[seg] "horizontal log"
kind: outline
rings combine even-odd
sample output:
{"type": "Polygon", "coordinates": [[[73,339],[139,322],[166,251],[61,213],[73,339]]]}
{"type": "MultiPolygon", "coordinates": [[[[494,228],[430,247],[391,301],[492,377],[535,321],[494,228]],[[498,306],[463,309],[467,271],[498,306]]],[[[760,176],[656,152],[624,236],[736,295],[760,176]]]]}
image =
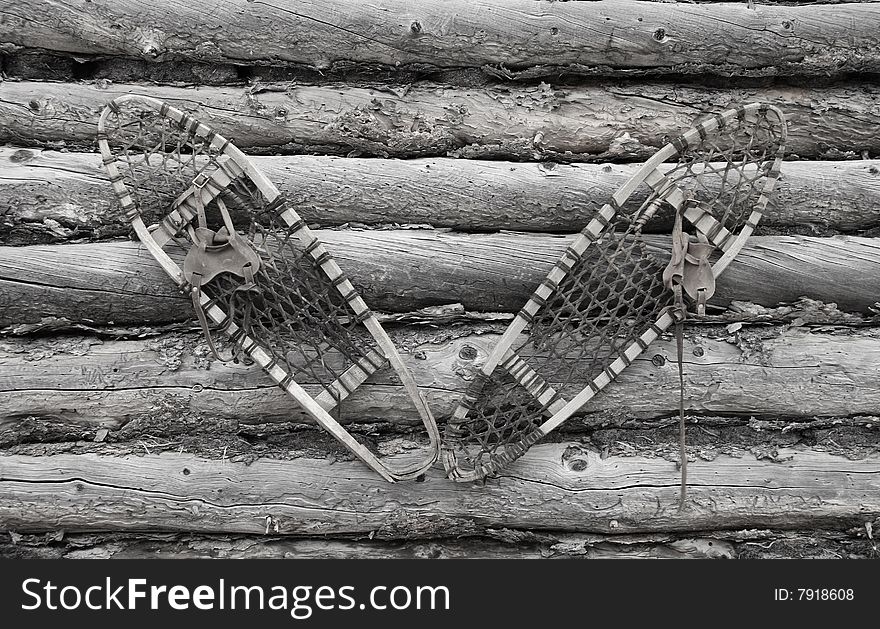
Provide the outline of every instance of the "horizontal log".
{"type": "MultiPolygon", "coordinates": [[[[572,165],[436,158],[402,160],[301,156],[253,157],[256,164],[296,205],[298,212],[311,224],[329,226],[347,224],[424,224],[475,231],[510,230],[554,232],[577,232],[639,166],[635,164],[584,164],[572,165]]],[[[120,214],[98,154],[43,151],[8,147],[0,149],[0,164],[5,164],[0,179],[0,243],[19,245],[126,234],[130,227],[120,214]]],[[[877,227],[880,222],[876,209],[880,204],[880,159],[836,162],[786,162],[774,195],[774,208],[762,221],[761,228],[855,231],[877,227]]],[[[668,231],[671,217],[649,223],[651,229],[668,231]]],[[[179,192],[168,189],[167,194],[172,200],[179,192]]]]}
{"type": "Polygon", "coordinates": [[[241,558],[357,558],[391,559],[482,558],[583,558],[587,559],[660,558],[718,559],[723,558],[775,559],[780,558],[874,558],[877,548],[862,526],[846,531],[744,531],[744,537],[737,532],[714,532],[712,537],[682,537],[666,534],[628,535],[543,534],[502,531],[490,538],[482,537],[403,541],[327,539],[302,539],[269,535],[205,535],[157,533],[144,534],[94,533],[71,534],[59,531],[35,535],[10,532],[8,541],[0,535],[0,558],[84,559],[241,558]]]}
{"type": "Polygon", "coordinates": [[[614,85],[554,88],[548,85],[504,87],[454,88],[421,83],[397,87],[314,86],[286,84],[230,88],[214,87],[192,88],[128,84],[7,81],[0,83],[0,142],[31,146],[94,147],[97,117],[104,104],[118,95],[135,92],[164,100],[195,115],[250,152],[321,152],[404,157],[449,155],[473,158],[558,159],[565,161],[629,161],[647,158],[672,137],[690,127],[698,115],[756,101],[779,105],[789,120],[788,152],[807,158],[880,154],[880,136],[874,132],[880,122],[880,87],[855,82],[833,87],[787,87],[721,88],[659,84],[614,85]]]}
{"type": "MultiPolygon", "coordinates": [[[[163,443],[195,432],[234,435],[255,424],[309,421],[299,407],[258,368],[211,361],[201,333],[163,335],[148,339],[102,341],[91,336],[4,339],[0,344],[0,444],[94,440],[101,429],[108,431],[110,440],[162,439],[163,443]]],[[[686,327],[684,344],[685,406],[687,413],[700,416],[781,417],[802,421],[817,417],[848,417],[879,414],[880,384],[875,374],[880,360],[880,328],[845,329],[829,332],[784,326],[744,328],[732,334],[721,326],[686,327]]],[[[502,326],[491,328],[457,326],[450,328],[393,327],[391,335],[436,417],[448,419],[469,382],[497,342],[502,326]]],[[[577,413],[584,418],[565,428],[659,420],[676,414],[680,400],[675,341],[668,336],[654,343],[615,382],[577,413]]],[[[399,383],[378,374],[344,402],[340,418],[344,423],[382,421],[404,426],[416,424],[399,383]]],[[[313,395],[318,389],[304,373],[298,379],[313,395]]],[[[771,432],[771,424],[754,424],[757,429],[771,432]]],[[[567,396],[578,392],[562,389],[567,396]]]]}
{"type": "Polygon", "coordinates": [[[514,543],[485,538],[439,539],[407,541],[284,538],[270,535],[256,536],[149,534],[136,535],[105,534],[23,535],[12,532],[10,542],[0,538],[0,558],[133,559],[187,558],[254,559],[288,558],[307,559],[410,559],[485,558],[533,559],[574,557],[591,559],[666,558],[700,559],[736,557],[736,545],[719,539],[660,536],[661,542],[648,536],[608,536],[564,534],[558,535],[522,535],[527,540],[514,543]]]}
{"type": "Polygon", "coordinates": [[[259,459],[247,464],[180,453],[137,456],[112,456],[96,454],[61,454],[53,456],[8,455],[0,458],[0,528],[26,533],[63,529],[69,532],[103,531],[267,534],[291,536],[372,535],[378,539],[444,537],[482,534],[492,529],[552,530],[565,532],[630,533],[699,531],[747,528],[809,529],[819,527],[863,526],[880,516],[880,458],[875,455],[856,460],[801,446],[778,448],[776,462],[749,454],[742,456],[717,455],[710,462],[698,458],[687,467],[690,487],[687,509],[678,509],[678,475],[675,462],[644,456],[602,456],[575,443],[539,444],[495,479],[474,485],[448,482],[435,467],[422,482],[384,484],[359,462],[304,458],[289,460],[259,459]]]}
{"type": "MultiPolygon", "coordinates": [[[[382,311],[405,312],[431,305],[461,303],[468,311],[517,312],[568,245],[574,236],[499,233],[469,235],[431,230],[323,230],[318,233],[372,308],[382,311]]],[[[62,317],[74,322],[97,324],[148,324],[185,320],[192,316],[190,302],[177,289],[142,245],[135,242],[0,247],[0,326],[38,322],[44,317],[62,317]]],[[[752,237],[719,281],[711,303],[723,308],[734,299],[769,306],[795,301],[802,296],[837,304],[842,311],[867,312],[880,294],[880,246],[875,239],[851,237],[766,237],[752,237]]],[[[647,236],[659,260],[668,255],[669,237],[647,236]]],[[[182,264],[181,251],[171,249],[172,257],[182,264]]]]}
{"type": "Polygon", "coordinates": [[[836,73],[880,71],[880,39],[876,28],[880,10],[872,4],[792,6],[771,6],[722,3],[687,5],[629,1],[542,3],[526,0],[489,0],[476,6],[463,0],[439,3],[423,0],[386,0],[378,4],[352,4],[343,0],[257,2],[230,0],[210,9],[180,0],[139,1],[105,0],[98,10],[71,0],[7,0],[0,12],[0,39],[8,49],[35,48],[78,54],[124,55],[154,60],[185,60],[247,64],[297,64],[332,70],[335,64],[352,63],[443,68],[495,66],[515,71],[533,68],[529,76],[567,73],[616,75],[638,73],[748,75],[824,75],[836,73]]]}

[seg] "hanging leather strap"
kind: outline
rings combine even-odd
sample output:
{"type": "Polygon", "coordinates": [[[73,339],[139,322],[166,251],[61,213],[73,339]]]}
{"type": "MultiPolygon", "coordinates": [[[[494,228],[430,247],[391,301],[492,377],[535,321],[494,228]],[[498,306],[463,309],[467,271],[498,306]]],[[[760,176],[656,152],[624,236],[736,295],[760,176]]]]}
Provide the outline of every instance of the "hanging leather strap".
{"type": "Polygon", "coordinates": [[[675,307],[681,316],[676,318],[675,330],[677,354],[677,360],[679,383],[679,441],[681,473],[681,482],[679,508],[684,509],[686,498],[687,474],[686,429],[684,401],[683,354],[683,324],[686,313],[681,292],[681,286],[677,285],[675,290],[676,296],[676,303],[675,307]]]}
{"type": "Polygon", "coordinates": [[[221,357],[214,343],[205,312],[201,304],[202,284],[202,279],[200,274],[194,274],[190,281],[192,285],[191,296],[194,309],[196,313],[204,335],[210,350],[216,359],[222,362],[229,362],[232,358],[226,359],[221,357]]]}
{"type": "Polygon", "coordinates": [[[207,228],[204,204],[200,192],[209,179],[199,175],[188,190],[175,201],[175,206],[191,198],[196,208],[198,227],[189,227],[189,234],[193,245],[187,253],[183,266],[184,277],[191,286],[192,302],[210,350],[217,360],[222,362],[237,361],[234,350],[230,358],[221,357],[215,346],[204,309],[201,304],[201,297],[204,287],[220,274],[230,274],[243,278],[244,282],[233,289],[227,313],[230,320],[234,318],[236,299],[241,293],[258,290],[255,275],[260,268],[261,260],[256,251],[236,233],[231,217],[223,200],[218,196],[215,200],[220,211],[224,225],[217,231],[207,228]]]}
{"type": "Polygon", "coordinates": [[[690,297],[695,303],[697,316],[704,316],[707,302],[715,292],[715,280],[709,258],[715,248],[702,233],[698,233],[696,241],[683,231],[683,214],[685,207],[676,212],[672,236],[672,248],[670,261],[663,273],[663,279],[665,286],[673,291],[674,301],[672,312],[675,322],[675,330],[679,384],[679,442],[681,473],[681,483],[679,508],[684,510],[686,502],[687,478],[686,426],[684,393],[685,389],[683,370],[683,324],[688,315],[684,295],[690,297]]]}
{"type": "Polygon", "coordinates": [[[680,510],[685,508],[687,481],[686,428],[684,395],[685,389],[683,370],[683,324],[688,315],[684,297],[686,295],[694,302],[697,316],[704,317],[707,301],[715,293],[715,279],[709,257],[715,248],[702,233],[698,232],[695,241],[683,231],[683,215],[687,206],[683,206],[676,212],[672,235],[672,248],[670,261],[663,273],[663,279],[665,286],[673,291],[674,303],[671,309],[675,322],[675,329],[679,383],[679,441],[681,473],[680,510]]]}
{"type": "MultiPolygon", "coordinates": [[[[204,309],[201,304],[202,284],[202,275],[195,273],[190,281],[192,285],[191,295],[193,306],[209,348],[216,359],[221,362],[238,362],[239,358],[234,351],[232,356],[225,358],[220,355],[213,341],[212,335],[204,309]]],[[[234,319],[236,299],[240,293],[255,290],[259,290],[254,279],[252,266],[248,263],[244,268],[245,278],[245,283],[233,290],[229,305],[229,318],[234,319]]],[[[245,317],[250,316],[247,311],[245,317]]],[[[243,326],[247,328],[246,321],[243,326]]]]}
{"type": "Polygon", "coordinates": [[[683,231],[683,218],[681,212],[676,212],[672,235],[672,244],[671,259],[663,273],[664,285],[673,292],[674,300],[671,313],[675,322],[675,331],[679,380],[679,439],[681,474],[681,487],[679,508],[684,509],[686,494],[687,457],[686,450],[686,428],[684,410],[683,346],[683,323],[687,315],[683,292],[683,285],[686,276],[688,252],[691,244],[689,236],[683,231]]]}

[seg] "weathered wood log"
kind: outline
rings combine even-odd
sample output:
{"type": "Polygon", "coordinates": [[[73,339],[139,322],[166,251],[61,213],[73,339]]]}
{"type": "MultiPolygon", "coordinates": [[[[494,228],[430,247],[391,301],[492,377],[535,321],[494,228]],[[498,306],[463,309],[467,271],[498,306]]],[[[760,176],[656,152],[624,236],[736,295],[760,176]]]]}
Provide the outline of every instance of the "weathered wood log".
{"type": "Polygon", "coordinates": [[[351,153],[403,157],[447,155],[476,158],[559,159],[566,161],[629,161],[646,158],[675,135],[691,127],[698,114],[719,111],[749,102],[764,101],[780,106],[789,121],[787,152],[810,158],[845,155],[880,154],[880,137],[875,131],[880,123],[880,88],[862,83],[823,88],[791,87],[720,88],[650,84],[553,88],[547,85],[466,89],[417,84],[400,87],[300,86],[289,84],[242,88],[188,88],[97,82],[93,84],[6,81],[0,84],[0,142],[31,146],[94,147],[98,112],[113,97],[133,91],[165,100],[203,120],[247,151],[351,153]]]}
{"type": "MultiPolygon", "coordinates": [[[[398,313],[438,304],[462,303],[468,311],[517,312],[574,236],[499,233],[468,235],[431,230],[320,230],[320,236],[373,309],[398,313]]],[[[133,241],[83,244],[0,247],[0,326],[37,322],[43,317],[53,316],[86,323],[148,324],[186,320],[191,316],[191,306],[142,245],[133,241]]],[[[874,238],[753,237],[718,282],[718,291],[710,303],[723,307],[734,299],[772,306],[804,296],[836,304],[845,311],[865,312],[875,303],[880,292],[880,245],[874,238]]],[[[645,236],[661,260],[669,248],[668,236],[645,236]]],[[[170,250],[181,265],[181,251],[170,250]]]]}
{"type": "Polygon", "coordinates": [[[177,453],[137,456],[114,456],[91,454],[43,456],[13,455],[0,457],[0,527],[24,533],[63,529],[67,531],[163,531],[307,536],[372,534],[380,539],[473,536],[498,528],[573,532],[632,533],[716,530],[740,528],[798,528],[862,526],[880,516],[880,456],[853,459],[801,446],[778,448],[775,462],[746,453],[741,456],[717,455],[710,461],[698,459],[688,466],[690,488],[687,509],[679,510],[677,467],[672,461],[646,456],[602,456],[575,443],[538,444],[496,478],[482,484],[459,484],[446,480],[436,468],[422,482],[389,484],[380,481],[361,463],[300,457],[292,460],[259,459],[248,464],[177,453]]]}
{"type": "MultiPolygon", "coordinates": [[[[212,361],[201,333],[164,335],[146,340],[103,341],[89,336],[34,338],[7,337],[0,344],[0,445],[62,441],[93,440],[101,428],[109,431],[110,439],[131,440],[159,435],[167,439],[200,431],[233,435],[250,425],[310,421],[292,399],[275,386],[260,368],[212,361]]],[[[880,380],[876,377],[880,356],[880,328],[864,328],[823,332],[778,326],[728,333],[724,327],[686,327],[684,348],[686,412],[699,416],[782,417],[804,420],[814,417],[846,417],[880,415],[880,380]]],[[[498,339],[503,326],[492,329],[460,326],[444,329],[397,327],[390,332],[435,415],[442,420],[450,415],[469,382],[498,339]]],[[[680,398],[675,342],[669,337],[657,341],[600,395],[587,404],[566,429],[639,423],[676,415],[680,398]]],[[[343,403],[340,419],[343,423],[383,421],[403,427],[419,424],[403,401],[407,398],[399,383],[377,375],[343,403]]],[[[297,379],[313,394],[318,388],[303,374],[297,379]]]]}
{"type": "Polygon", "coordinates": [[[8,541],[0,537],[0,558],[65,558],[69,559],[98,558],[154,559],[167,558],[299,558],[374,559],[507,558],[692,558],[736,558],[736,544],[719,539],[666,536],[610,536],[569,534],[547,535],[519,535],[522,539],[514,543],[488,538],[437,539],[419,541],[300,539],[287,537],[259,536],[154,534],[69,534],[23,535],[12,532],[8,541]]]}
{"type": "Polygon", "coordinates": [[[69,559],[96,558],[156,559],[167,558],[375,558],[413,558],[424,559],[447,558],[695,558],[802,558],[872,558],[876,556],[876,547],[863,527],[845,531],[776,531],[714,532],[712,537],[682,537],[667,534],[627,535],[541,534],[501,531],[488,538],[482,537],[404,541],[327,539],[302,539],[293,537],[151,533],[130,534],[108,533],[69,534],[62,531],[25,535],[11,531],[6,538],[0,535],[0,558],[65,558],[69,559]]]}
{"type": "MultiPolygon", "coordinates": [[[[427,224],[473,231],[510,230],[554,232],[578,232],[609,197],[636,171],[638,164],[574,165],[443,159],[386,160],[304,156],[254,157],[254,161],[296,205],[298,211],[309,223],[328,226],[349,223],[372,224],[427,224]]],[[[45,151],[0,147],[0,164],[5,165],[0,181],[0,242],[16,245],[125,234],[131,229],[120,214],[98,154],[45,151]]],[[[880,222],[876,209],[880,204],[880,159],[836,162],[786,162],[774,195],[774,208],[764,217],[760,228],[853,231],[875,228],[880,222]]],[[[651,229],[667,231],[671,224],[668,216],[648,224],[651,229]]],[[[179,191],[167,190],[169,197],[176,197],[179,191]]]]}
{"type": "Polygon", "coordinates": [[[380,5],[347,3],[343,1],[254,3],[244,0],[230,0],[208,10],[181,0],[141,1],[105,0],[97,10],[73,1],[6,0],[0,14],[0,39],[7,49],[36,48],[79,54],[124,55],[156,60],[180,59],[247,64],[299,64],[324,69],[350,62],[390,66],[479,67],[486,65],[513,70],[531,69],[529,76],[567,73],[617,75],[635,73],[749,75],[825,74],[880,71],[880,41],[876,27],[880,17],[880,8],[870,4],[794,6],[748,6],[744,4],[673,5],[631,1],[542,3],[525,0],[491,0],[476,6],[461,0],[439,4],[426,0],[385,0],[380,5]]]}

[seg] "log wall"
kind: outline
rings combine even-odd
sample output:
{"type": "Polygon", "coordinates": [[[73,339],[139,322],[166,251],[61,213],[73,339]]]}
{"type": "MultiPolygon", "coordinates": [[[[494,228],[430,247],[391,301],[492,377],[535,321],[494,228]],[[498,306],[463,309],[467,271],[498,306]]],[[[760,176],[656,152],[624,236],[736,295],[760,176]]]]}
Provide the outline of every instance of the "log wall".
{"type": "MultiPolygon", "coordinates": [[[[880,326],[880,89],[880,5],[870,2],[700,2],[488,0],[482,3],[381,0],[377,3],[227,0],[210,11],[184,0],[131,1],[6,0],[0,11],[0,557],[873,557],[872,531],[880,529],[880,326]],[[789,125],[788,153],[771,212],[721,279],[707,321],[686,327],[684,353],[690,491],[687,510],[678,511],[676,342],[666,335],[569,422],[508,469],[482,485],[447,482],[439,464],[416,483],[385,484],[319,429],[259,369],[213,361],[188,306],[121,220],[95,148],[95,123],[103,104],[132,91],[169,101],[231,137],[294,202],[381,317],[441,424],[515,312],[589,217],[651,154],[700,116],[759,99],[782,107],[789,125]]],[[[388,456],[406,459],[422,444],[418,419],[408,415],[399,382],[376,379],[344,402],[339,419],[388,456]]],[[[671,216],[661,216],[649,238],[652,254],[667,256],[671,216]]]]}

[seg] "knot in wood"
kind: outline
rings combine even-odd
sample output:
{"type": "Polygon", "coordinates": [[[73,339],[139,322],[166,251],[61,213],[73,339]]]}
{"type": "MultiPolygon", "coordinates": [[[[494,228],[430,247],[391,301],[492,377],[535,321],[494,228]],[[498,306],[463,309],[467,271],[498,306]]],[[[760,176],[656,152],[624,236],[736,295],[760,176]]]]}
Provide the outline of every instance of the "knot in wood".
{"type": "Polygon", "coordinates": [[[463,345],[459,352],[459,357],[465,360],[473,360],[477,357],[478,353],[476,349],[473,346],[465,344],[467,345],[463,345]]]}
{"type": "Polygon", "coordinates": [[[24,149],[19,149],[14,152],[8,159],[14,163],[20,163],[28,161],[34,158],[34,154],[32,151],[24,149]]]}
{"type": "Polygon", "coordinates": [[[571,471],[577,472],[581,472],[587,469],[589,463],[584,459],[577,458],[569,461],[568,466],[571,471]]]}

